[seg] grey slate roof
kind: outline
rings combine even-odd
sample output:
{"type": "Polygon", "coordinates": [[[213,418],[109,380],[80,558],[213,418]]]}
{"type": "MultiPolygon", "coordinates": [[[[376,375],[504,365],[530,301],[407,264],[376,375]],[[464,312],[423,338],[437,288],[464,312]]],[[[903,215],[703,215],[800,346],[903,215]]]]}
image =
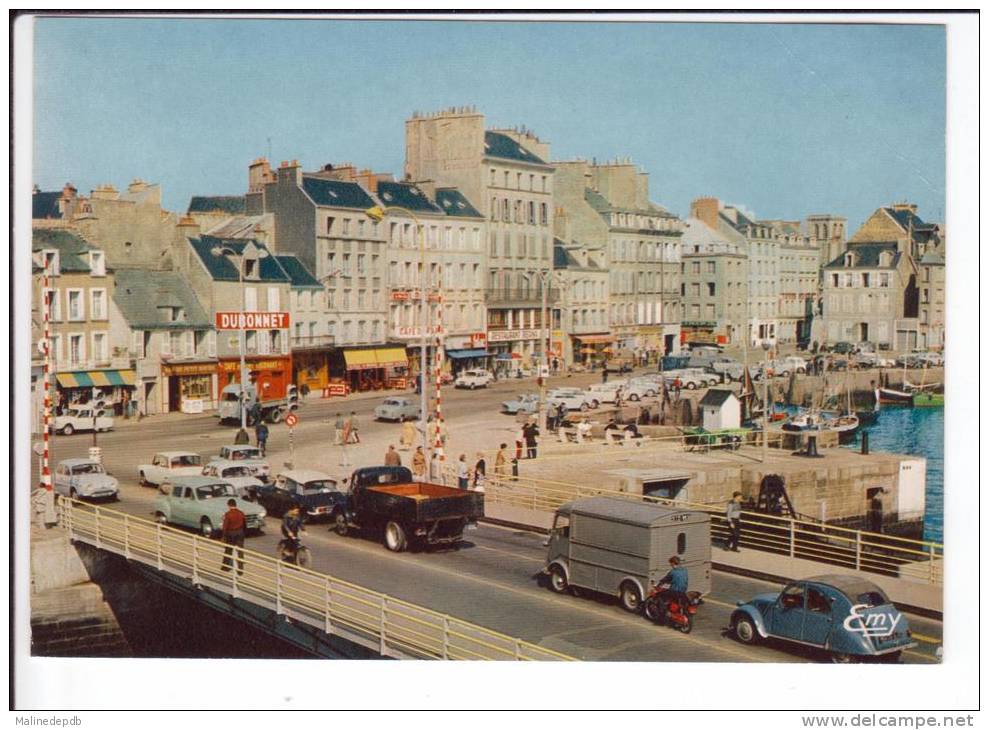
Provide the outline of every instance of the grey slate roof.
{"type": "Polygon", "coordinates": [[[322,285],[295,255],[276,255],[278,262],[289,277],[293,288],[312,288],[321,289],[322,285]]]}
{"type": "Polygon", "coordinates": [[[375,201],[369,196],[358,183],[333,180],[304,176],[302,185],[303,189],[317,206],[352,208],[365,210],[376,205],[375,201]]]}
{"type": "Polygon", "coordinates": [[[441,208],[432,202],[422,189],[411,183],[382,181],[378,183],[377,196],[385,206],[398,206],[414,212],[441,213],[441,208]]]}
{"type": "Polygon", "coordinates": [[[554,239],[553,255],[554,255],[553,269],[563,269],[580,267],[578,263],[575,259],[563,246],[563,242],[558,239],[554,239]]]}
{"type": "Polygon", "coordinates": [[[436,191],[436,204],[449,216],[458,217],[484,218],[481,214],[460,191],[454,188],[438,188],[436,191]]]}
{"type": "Polygon", "coordinates": [[[943,253],[935,252],[931,251],[924,254],[921,258],[919,262],[922,265],[945,265],[945,258],[943,253]]]}
{"type": "Polygon", "coordinates": [[[936,225],[924,221],[912,211],[904,209],[897,210],[888,207],[884,209],[897,223],[904,231],[909,231],[912,225],[913,233],[913,240],[917,242],[925,242],[931,239],[936,233],[936,225]]]}
{"type": "Polygon", "coordinates": [[[187,213],[200,213],[215,212],[226,213],[232,215],[239,215],[244,213],[246,208],[246,196],[193,196],[190,201],[187,213]]]}
{"type": "Polygon", "coordinates": [[[705,406],[721,406],[732,397],[736,397],[732,390],[711,388],[700,401],[700,405],[705,406]]]}
{"type": "Polygon", "coordinates": [[[43,249],[56,249],[59,253],[59,268],[61,272],[90,272],[90,266],[83,254],[95,248],[77,234],[63,229],[32,229],[32,251],[39,251],[43,249]]]}
{"type": "Polygon", "coordinates": [[[614,205],[598,192],[590,188],[585,188],[585,201],[596,211],[600,213],[612,212],[613,211],[636,213],[664,218],[675,218],[676,216],[663,207],[650,201],[645,209],[638,209],[619,206],[614,205]]]}
{"type": "Polygon", "coordinates": [[[893,242],[871,242],[850,244],[845,252],[826,265],[825,269],[879,268],[879,256],[884,251],[891,251],[894,255],[888,268],[896,268],[899,262],[901,254],[897,251],[897,244],[893,242]],[[846,267],[844,263],[845,255],[850,252],[856,254],[853,267],[846,267]]]}
{"type": "Polygon", "coordinates": [[[58,203],[62,196],[62,192],[39,192],[33,192],[32,201],[32,219],[61,219],[63,216],[59,209],[58,203]]]}
{"type": "Polygon", "coordinates": [[[532,164],[546,165],[547,163],[540,158],[523,147],[512,138],[502,133],[491,131],[485,131],[485,156],[521,161],[532,164]]]}
{"type": "MultiPolygon", "coordinates": [[[[214,256],[211,251],[215,247],[227,247],[239,255],[249,242],[267,251],[266,247],[258,242],[244,239],[225,239],[207,235],[197,238],[187,238],[214,281],[240,281],[237,259],[231,261],[229,256],[214,256]]],[[[260,259],[259,278],[260,282],[283,283],[290,283],[290,278],[276,258],[270,254],[260,259]]]]}
{"type": "Polygon", "coordinates": [[[209,329],[211,325],[208,315],[196,297],[184,276],[178,272],[135,269],[125,269],[116,273],[113,300],[132,329],[209,329]],[[185,318],[182,322],[170,322],[164,307],[177,307],[184,309],[185,318]]]}

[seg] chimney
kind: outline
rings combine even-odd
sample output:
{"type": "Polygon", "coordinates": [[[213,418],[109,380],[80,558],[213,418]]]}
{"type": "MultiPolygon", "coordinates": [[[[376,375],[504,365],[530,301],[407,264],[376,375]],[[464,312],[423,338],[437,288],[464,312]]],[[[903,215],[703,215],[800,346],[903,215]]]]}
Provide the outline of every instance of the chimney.
{"type": "Polygon", "coordinates": [[[180,235],[189,238],[198,238],[200,234],[200,225],[190,215],[185,215],[180,219],[176,225],[180,235]]]}
{"type": "Polygon", "coordinates": [[[144,190],[148,187],[147,183],[139,178],[137,178],[130,183],[128,187],[128,192],[133,193],[140,192],[144,190]]]}
{"type": "Polygon", "coordinates": [[[908,211],[916,215],[918,205],[913,203],[904,202],[902,203],[896,203],[892,206],[893,210],[900,211],[908,211]]]}
{"type": "Polygon", "coordinates": [[[249,166],[248,193],[255,193],[263,192],[264,185],[274,181],[275,177],[271,170],[269,162],[265,157],[255,158],[249,166]]]}
{"type": "Polygon", "coordinates": [[[701,221],[711,228],[717,231],[718,225],[718,215],[720,206],[719,199],[712,197],[703,197],[694,200],[691,204],[690,213],[691,216],[701,221]]]}
{"type": "Polygon", "coordinates": [[[71,183],[66,183],[63,188],[62,194],[62,198],[67,200],[76,198],[77,190],[71,183]]]}
{"type": "Polygon", "coordinates": [[[292,160],[291,163],[284,161],[281,162],[278,170],[277,177],[279,182],[288,181],[296,185],[301,185],[302,181],[302,172],[297,160],[292,160]]]}
{"type": "Polygon", "coordinates": [[[91,191],[91,198],[101,200],[117,200],[119,196],[118,192],[114,186],[110,184],[104,184],[91,191]]]}

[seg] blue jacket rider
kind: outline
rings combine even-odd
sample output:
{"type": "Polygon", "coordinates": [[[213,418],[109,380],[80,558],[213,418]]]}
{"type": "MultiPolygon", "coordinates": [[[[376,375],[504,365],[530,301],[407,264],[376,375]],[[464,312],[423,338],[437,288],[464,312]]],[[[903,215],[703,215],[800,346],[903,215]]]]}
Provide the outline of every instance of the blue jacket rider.
{"type": "Polygon", "coordinates": [[[688,604],[688,600],[686,594],[688,587],[688,571],[686,567],[681,566],[679,557],[673,555],[669,560],[672,569],[660,580],[660,584],[669,583],[668,590],[681,605],[684,610],[688,604]]]}

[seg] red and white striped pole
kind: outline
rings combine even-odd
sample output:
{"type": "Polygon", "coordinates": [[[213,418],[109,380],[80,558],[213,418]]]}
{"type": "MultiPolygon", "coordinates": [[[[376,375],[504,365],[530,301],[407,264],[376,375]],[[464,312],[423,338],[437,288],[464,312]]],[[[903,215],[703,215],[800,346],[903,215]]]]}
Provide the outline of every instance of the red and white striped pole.
{"type": "Polygon", "coordinates": [[[437,269],[437,312],[436,327],[437,333],[435,349],[435,403],[436,435],[434,450],[438,453],[441,464],[445,459],[445,454],[443,449],[442,436],[445,431],[442,413],[441,381],[442,377],[442,365],[444,352],[443,343],[443,305],[442,282],[442,264],[437,269]]]}
{"type": "Polygon", "coordinates": [[[50,285],[50,267],[54,257],[45,256],[42,283],[43,328],[42,342],[44,359],[43,370],[43,381],[42,386],[44,390],[43,403],[43,449],[41,457],[41,485],[46,491],[47,507],[53,507],[54,496],[52,478],[50,466],[50,430],[52,413],[51,380],[53,370],[50,328],[52,291],[50,285]]]}

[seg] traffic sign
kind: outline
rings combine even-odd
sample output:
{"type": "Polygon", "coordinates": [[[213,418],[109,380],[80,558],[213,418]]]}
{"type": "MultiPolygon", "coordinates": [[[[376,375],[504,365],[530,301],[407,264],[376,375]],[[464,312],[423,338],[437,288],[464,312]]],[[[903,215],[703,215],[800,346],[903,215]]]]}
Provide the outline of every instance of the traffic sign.
{"type": "Polygon", "coordinates": [[[293,413],[289,413],[285,418],[285,424],[291,428],[295,426],[298,422],[298,417],[293,413]]]}

